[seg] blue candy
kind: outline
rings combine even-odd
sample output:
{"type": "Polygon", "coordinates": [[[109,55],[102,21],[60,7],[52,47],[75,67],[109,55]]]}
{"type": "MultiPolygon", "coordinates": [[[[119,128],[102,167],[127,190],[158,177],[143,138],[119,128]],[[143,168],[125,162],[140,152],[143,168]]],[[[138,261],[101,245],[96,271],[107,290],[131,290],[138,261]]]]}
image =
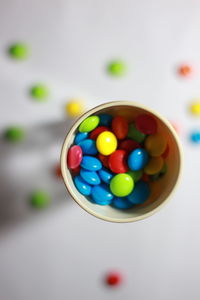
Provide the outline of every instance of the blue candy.
{"type": "Polygon", "coordinates": [[[149,186],[146,182],[140,181],[136,183],[134,188],[132,192],[132,193],[127,196],[127,199],[134,204],[140,204],[144,203],[147,200],[150,195],[150,190],[149,186]]]}
{"type": "Polygon", "coordinates": [[[138,149],[133,150],[130,154],[128,158],[128,165],[131,170],[135,171],[142,170],[140,169],[144,168],[148,161],[148,155],[147,151],[141,148],[136,148],[138,149]]]}
{"type": "Polygon", "coordinates": [[[112,194],[107,186],[103,184],[99,185],[97,185],[93,187],[92,188],[91,195],[94,202],[100,205],[107,205],[111,204],[111,202],[113,198],[113,194],[112,194]]]}
{"type": "Polygon", "coordinates": [[[78,191],[82,194],[86,196],[90,195],[91,193],[91,186],[87,183],[86,183],[79,175],[75,177],[74,180],[75,185],[78,191]]]}
{"type": "Polygon", "coordinates": [[[83,154],[85,154],[94,155],[98,153],[96,146],[96,141],[95,141],[91,139],[86,139],[82,141],[77,144],[82,148],[83,154]]]}
{"type": "Polygon", "coordinates": [[[80,172],[80,176],[88,183],[92,185],[99,185],[101,181],[99,176],[98,175],[95,171],[90,171],[83,169],[81,169],[80,172]]]}
{"type": "Polygon", "coordinates": [[[99,173],[98,171],[100,177],[102,180],[103,181],[108,184],[110,184],[110,180],[112,179],[113,175],[109,170],[103,167],[100,171],[99,169],[99,173]]]}
{"type": "Polygon", "coordinates": [[[97,171],[101,169],[102,168],[102,164],[100,160],[94,157],[90,156],[83,156],[82,160],[80,166],[81,164],[81,167],[90,171],[97,171]]]}
{"type": "Polygon", "coordinates": [[[113,206],[118,209],[128,209],[134,206],[135,205],[126,198],[127,197],[122,198],[118,197],[114,197],[113,201],[112,202],[112,206],[113,206]]]}
{"type": "Polygon", "coordinates": [[[80,132],[76,134],[74,141],[75,144],[77,144],[86,139],[87,139],[88,135],[88,132],[80,132]]]}
{"type": "Polygon", "coordinates": [[[100,116],[99,114],[100,121],[99,125],[102,126],[104,126],[109,127],[111,124],[112,120],[112,116],[108,114],[101,114],[100,116]]]}
{"type": "Polygon", "coordinates": [[[190,139],[193,143],[200,144],[200,129],[199,131],[197,130],[195,131],[193,131],[190,135],[190,139]]]}

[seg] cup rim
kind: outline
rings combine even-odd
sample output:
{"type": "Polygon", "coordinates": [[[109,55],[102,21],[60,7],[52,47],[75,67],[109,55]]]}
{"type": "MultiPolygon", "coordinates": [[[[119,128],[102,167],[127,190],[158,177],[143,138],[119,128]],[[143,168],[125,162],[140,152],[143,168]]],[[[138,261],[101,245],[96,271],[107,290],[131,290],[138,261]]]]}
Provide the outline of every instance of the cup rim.
{"type": "Polygon", "coordinates": [[[142,220],[152,215],[160,210],[163,206],[169,202],[177,187],[180,182],[180,179],[182,175],[183,161],[183,153],[182,146],[179,140],[179,138],[175,130],[168,120],[163,117],[157,112],[147,107],[142,104],[132,101],[125,101],[112,101],[101,104],[89,110],[80,116],[71,127],[66,136],[63,143],[60,156],[60,162],[62,175],[64,183],[70,195],[75,202],[83,209],[90,214],[97,218],[102,220],[107,221],[114,223],[129,223],[137,221],[142,220]],[[65,170],[67,167],[66,157],[68,144],[70,138],[73,133],[78,127],[83,120],[89,116],[96,113],[100,110],[112,107],[113,106],[129,106],[139,108],[145,110],[150,113],[154,115],[163,122],[166,126],[171,132],[175,140],[178,149],[180,162],[179,167],[179,172],[175,182],[172,190],[165,200],[156,207],[150,211],[139,216],[136,216],[125,219],[118,218],[114,218],[107,216],[103,216],[97,213],[82,203],[78,198],[74,192],[72,187],[68,183],[67,176],[65,170]]]}

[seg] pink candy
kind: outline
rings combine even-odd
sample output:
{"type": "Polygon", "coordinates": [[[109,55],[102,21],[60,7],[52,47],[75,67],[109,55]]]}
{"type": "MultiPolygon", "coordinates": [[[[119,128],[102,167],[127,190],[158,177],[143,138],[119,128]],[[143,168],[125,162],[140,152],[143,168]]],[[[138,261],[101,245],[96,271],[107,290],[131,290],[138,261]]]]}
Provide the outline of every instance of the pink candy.
{"type": "Polygon", "coordinates": [[[68,166],[70,169],[74,169],[78,167],[80,164],[82,160],[82,150],[80,146],[76,145],[75,145],[71,147],[68,152],[67,158],[67,162],[68,166]]]}

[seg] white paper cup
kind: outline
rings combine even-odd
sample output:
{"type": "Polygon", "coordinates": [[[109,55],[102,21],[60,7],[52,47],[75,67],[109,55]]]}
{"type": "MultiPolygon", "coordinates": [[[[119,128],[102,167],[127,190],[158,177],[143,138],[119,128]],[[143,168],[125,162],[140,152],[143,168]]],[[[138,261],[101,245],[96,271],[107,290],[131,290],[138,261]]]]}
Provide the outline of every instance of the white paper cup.
{"type": "Polygon", "coordinates": [[[75,123],[69,131],[66,137],[62,148],[61,157],[61,169],[64,182],[72,198],[86,211],[96,217],[111,222],[132,222],[146,218],[159,210],[169,199],[176,187],[181,173],[182,161],[182,149],[177,135],[174,129],[170,123],[158,113],[137,103],[124,101],[117,101],[115,102],[111,102],[100,105],[83,114],[75,123]],[[118,115],[124,116],[129,122],[133,121],[137,115],[145,113],[152,114],[157,121],[158,131],[166,138],[169,148],[169,154],[165,160],[168,168],[167,173],[162,178],[157,181],[150,183],[151,190],[151,194],[148,200],[144,204],[136,206],[127,210],[119,210],[109,206],[103,206],[95,204],[88,200],[88,198],[79,193],[74,184],[70,171],[67,166],[67,154],[69,149],[72,145],[79,126],[84,119],[92,115],[97,115],[103,113],[107,113],[113,115],[113,116],[118,115]]]}

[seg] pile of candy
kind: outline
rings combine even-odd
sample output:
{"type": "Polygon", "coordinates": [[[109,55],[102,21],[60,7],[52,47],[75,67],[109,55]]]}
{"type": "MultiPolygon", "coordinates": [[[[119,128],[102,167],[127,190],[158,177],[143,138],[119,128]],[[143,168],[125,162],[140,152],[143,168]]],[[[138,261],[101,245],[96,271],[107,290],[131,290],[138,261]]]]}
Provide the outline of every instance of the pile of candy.
{"type": "Polygon", "coordinates": [[[166,173],[167,167],[164,160],[170,151],[166,140],[163,135],[157,132],[157,122],[153,116],[149,114],[142,114],[137,116],[134,121],[130,123],[123,116],[112,116],[108,114],[91,115],[81,123],[74,139],[74,144],[69,150],[67,156],[67,164],[72,174],[75,186],[80,193],[88,197],[88,199],[94,203],[101,205],[111,205],[118,209],[128,209],[135,205],[144,203],[149,198],[151,191],[149,183],[158,179],[166,173]]]}

